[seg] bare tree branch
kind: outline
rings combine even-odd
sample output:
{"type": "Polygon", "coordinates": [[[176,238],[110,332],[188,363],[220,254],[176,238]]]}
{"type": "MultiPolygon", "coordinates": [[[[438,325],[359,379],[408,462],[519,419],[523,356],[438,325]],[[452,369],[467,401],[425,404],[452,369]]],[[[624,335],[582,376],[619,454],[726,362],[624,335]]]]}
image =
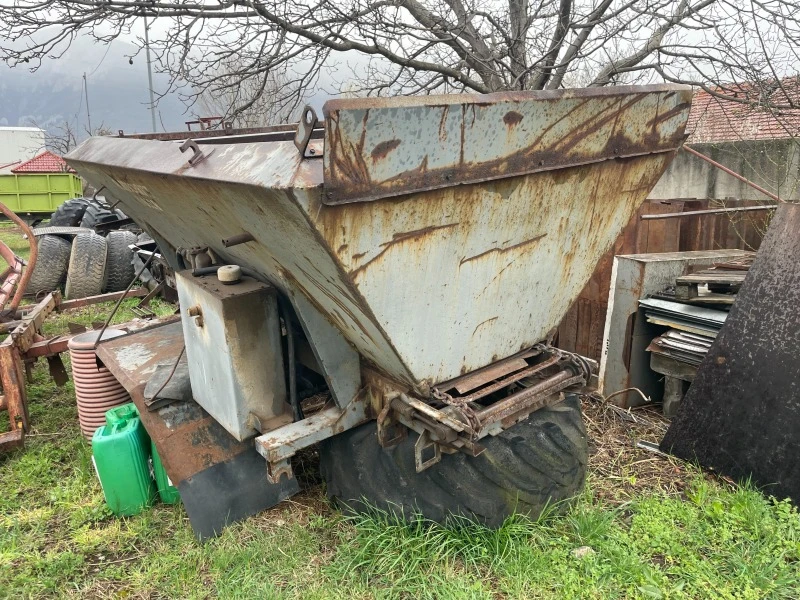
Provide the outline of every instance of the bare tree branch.
{"type": "Polygon", "coordinates": [[[141,18],[153,23],[150,48],[159,70],[170,75],[170,88],[160,94],[177,91],[186,102],[223,102],[228,117],[235,118],[263,109],[268,98],[277,108],[267,119],[292,113],[320,85],[320,76],[333,77],[338,90],[369,94],[409,94],[469,91],[482,93],[512,89],[555,89],[566,86],[671,81],[690,83],[741,100],[741,81],[766,90],[761,96],[778,109],[797,108],[795,95],[768,92],[777,81],[797,74],[800,57],[800,11],[791,0],[0,0],[0,58],[10,65],[36,70],[43,61],[61,57],[77,36],[89,36],[104,44],[141,29],[141,18]]]}

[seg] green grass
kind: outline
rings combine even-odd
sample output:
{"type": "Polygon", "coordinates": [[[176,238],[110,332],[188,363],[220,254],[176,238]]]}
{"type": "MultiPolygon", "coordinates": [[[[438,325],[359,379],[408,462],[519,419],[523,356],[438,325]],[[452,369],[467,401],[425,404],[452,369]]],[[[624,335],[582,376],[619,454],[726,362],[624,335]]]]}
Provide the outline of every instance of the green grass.
{"type": "Polygon", "coordinates": [[[9,221],[2,221],[0,224],[0,238],[14,253],[23,258],[27,258],[30,252],[30,246],[29,242],[22,234],[15,224],[9,221]]]}
{"type": "Polygon", "coordinates": [[[0,597],[70,596],[75,597],[278,598],[800,598],[800,518],[790,504],[767,498],[750,486],[732,486],[689,468],[684,496],[650,491],[618,506],[599,501],[592,490],[606,483],[591,476],[589,487],[564,515],[550,515],[535,522],[521,517],[509,519],[501,529],[491,530],[461,522],[447,528],[432,524],[404,524],[379,513],[366,517],[344,518],[326,504],[319,486],[303,493],[300,497],[226,530],[222,536],[201,546],[194,540],[183,508],[158,505],[136,517],[117,519],[106,510],[91,464],[89,447],[79,435],[71,385],[59,390],[47,377],[43,365],[36,368],[30,389],[33,430],[24,449],[0,460],[0,597]],[[582,545],[593,549],[580,558],[572,553],[582,545]]]}
{"type": "MultiPolygon", "coordinates": [[[[114,518],[107,509],[92,467],[90,449],[79,433],[72,384],[60,389],[48,378],[44,361],[36,365],[29,391],[32,430],[23,449],[0,457],[0,598],[332,598],[464,599],[497,598],[666,598],[800,598],[800,516],[789,503],[766,497],[749,485],[736,486],[689,467],[631,450],[634,460],[620,461],[615,476],[593,466],[586,491],[562,514],[553,513],[537,521],[515,516],[496,531],[458,521],[449,527],[423,523],[403,524],[381,513],[346,519],[328,505],[319,485],[262,514],[230,527],[219,537],[201,546],[194,539],[183,507],[159,505],[133,518],[114,518]],[[658,460],[681,485],[643,485],[635,469],[658,460]],[[590,547],[577,557],[575,549],[590,547]]],[[[60,333],[68,320],[86,323],[101,319],[108,306],[57,316],[48,323],[48,333],[60,333]]],[[[118,322],[130,319],[131,300],[116,318],[118,322]]],[[[173,308],[160,302],[158,312],[167,313],[173,308]]]]}
{"type": "MultiPolygon", "coordinates": [[[[54,313],[47,319],[43,327],[43,331],[47,336],[68,332],[67,324],[72,323],[89,327],[94,323],[104,323],[115,303],[104,303],[87,306],[83,308],[54,313]]],[[[141,298],[131,298],[123,301],[111,321],[110,326],[125,323],[138,318],[132,309],[140,303],[141,298]]],[[[159,317],[169,316],[175,312],[176,306],[155,297],[149,304],[149,308],[159,317]]]]}

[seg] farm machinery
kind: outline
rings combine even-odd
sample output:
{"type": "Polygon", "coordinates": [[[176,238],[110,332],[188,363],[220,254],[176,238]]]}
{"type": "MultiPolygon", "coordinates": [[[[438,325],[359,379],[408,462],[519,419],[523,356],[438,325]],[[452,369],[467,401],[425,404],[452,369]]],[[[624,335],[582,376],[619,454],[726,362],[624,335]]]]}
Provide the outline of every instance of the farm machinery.
{"type": "Polygon", "coordinates": [[[66,157],[70,165],[151,234],[176,276],[181,322],[100,343],[97,355],[131,393],[199,535],[214,535],[227,523],[279,502],[298,490],[292,460],[303,449],[319,443],[321,467],[328,495],[353,510],[375,507],[442,521],[457,513],[496,527],[512,512],[538,514],[546,505],[573,496],[584,483],[588,451],[578,396],[592,386],[595,363],[552,346],[553,332],[605,254],[682,145],[692,95],[688,87],[660,85],[499,94],[329,100],[320,117],[308,106],[297,126],[90,138],[66,157]],[[159,393],[182,380],[186,393],[159,399],[159,393]]]}

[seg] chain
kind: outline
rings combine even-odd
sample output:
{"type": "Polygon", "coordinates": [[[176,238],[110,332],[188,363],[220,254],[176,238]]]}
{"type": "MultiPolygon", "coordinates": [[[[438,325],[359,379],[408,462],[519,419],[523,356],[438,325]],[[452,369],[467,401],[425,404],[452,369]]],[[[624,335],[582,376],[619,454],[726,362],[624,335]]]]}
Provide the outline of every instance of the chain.
{"type": "Polygon", "coordinates": [[[433,387],[432,394],[433,398],[457,409],[465,418],[472,429],[471,436],[473,440],[476,439],[477,432],[481,427],[480,421],[477,416],[474,410],[469,406],[467,402],[461,399],[452,397],[452,396],[433,387]]]}
{"type": "Polygon", "coordinates": [[[592,368],[588,360],[579,354],[571,352],[545,344],[540,343],[532,347],[544,354],[557,355],[560,361],[565,362],[570,370],[584,378],[584,383],[588,383],[592,373],[592,368]]]}

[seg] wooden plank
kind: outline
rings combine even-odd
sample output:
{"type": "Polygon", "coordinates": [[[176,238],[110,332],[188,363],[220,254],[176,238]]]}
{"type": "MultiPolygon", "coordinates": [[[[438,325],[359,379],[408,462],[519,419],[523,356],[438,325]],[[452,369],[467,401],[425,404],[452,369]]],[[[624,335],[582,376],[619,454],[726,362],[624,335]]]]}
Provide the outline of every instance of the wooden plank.
{"type": "Polygon", "coordinates": [[[17,347],[19,352],[25,352],[32,344],[36,335],[40,331],[43,324],[49,314],[58,308],[61,298],[60,292],[56,291],[49,294],[29,311],[23,313],[22,320],[22,324],[13,330],[7,338],[3,341],[2,345],[13,345],[17,347]]]}
{"type": "Polygon", "coordinates": [[[489,382],[502,377],[516,371],[526,368],[528,364],[523,358],[518,358],[497,363],[481,370],[459,379],[455,387],[460,394],[465,394],[489,382]]]}
{"type": "MultiPolygon", "coordinates": [[[[676,236],[678,224],[671,220],[655,220],[653,221],[640,221],[644,229],[645,223],[647,232],[645,246],[638,252],[645,253],[673,251],[678,249],[676,236]]],[[[660,201],[658,202],[650,202],[643,204],[641,212],[642,215],[655,215],[679,212],[682,205],[682,203],[671,202],[667,201],[660,201]]]]}
{"type": "Polygon", "coordinates": [[[2,384],[5,407],[8,413],[11,430],[20,428],[24,431],[28,431],[28,417],[27,396],[22,362],[17,348],[12,344],[0,344],[0,380],[2,384]]]}
{"type": "Polygon", "coordinates": [[[710,272],[705,270],[696,273],[682,276],[676,279],[676,283],[681,284],[698,284],[707,283],[724,284],[734,286],[739,286],[744,281],[747,271],[720,271],[710,272]]]}
{"type": "Polygon", "coordinates": [[[578,328],[575,352],[584,356],[595,359],[593,356],[589,356],[592,346],[591,334],[592,300],[581,298],[578,303],[578,328]]]}
{"type": "MultiPolygon", "coordinates": [[[[638,221],[637,223],[633,224],[633,230],[634,246],[631,253],[637,254],[647,252],[648,247],[649,221],[642,221],[640,217],[643,214],[650,214],[650,212],[653,208],[654,204],[649,202],[642,205],[637,213],[635,217],[638,221]]],[[[630,223],[627,227],[631,227],[630,223]]]]}
{"type": "Polygon", "coordinates": [[[577,308],[577,300],[570,308],[558,328],[558,347],[571,352],[575,352],[575,347],[577,336],[578,321],[577,308]]]}
{"type": "Polygon", "coordinates": [[[675,291],[675,299],[681,301],[689,301],[699,296],[698,284],[694,283],[683,283],[683,284],[676,282],[675,291]]]}
{"type": "Polygon", "coordinates": [[[585,356],[599,362],[602,354],[602,345],[603,333],[605,322],[605,318],[607,311],[607,303],[594,302],[591,306],[591,320],[589,338],[589,351],[585,356]]]}

